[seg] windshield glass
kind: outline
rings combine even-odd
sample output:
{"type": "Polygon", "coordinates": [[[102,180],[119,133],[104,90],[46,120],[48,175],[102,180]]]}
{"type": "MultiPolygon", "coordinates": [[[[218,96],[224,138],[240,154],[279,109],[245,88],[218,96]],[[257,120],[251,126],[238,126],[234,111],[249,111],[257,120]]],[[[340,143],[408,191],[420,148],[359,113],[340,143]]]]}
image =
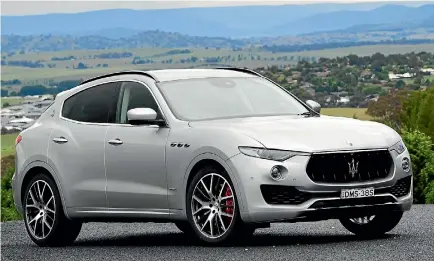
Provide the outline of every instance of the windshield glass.
{"type": "Polygon", "coordinates": [[[284,115],[294,115],[304,113],[308,111],[306,108],[289,94],[266,79],[255,77],[250,78],[207,78],[182,80],[159,83],[158,85],[163,95],[171,108],[172,111],[178,119],[192,121],[199,120],[229,118],[240,117],[250,117],[284,115]]]}

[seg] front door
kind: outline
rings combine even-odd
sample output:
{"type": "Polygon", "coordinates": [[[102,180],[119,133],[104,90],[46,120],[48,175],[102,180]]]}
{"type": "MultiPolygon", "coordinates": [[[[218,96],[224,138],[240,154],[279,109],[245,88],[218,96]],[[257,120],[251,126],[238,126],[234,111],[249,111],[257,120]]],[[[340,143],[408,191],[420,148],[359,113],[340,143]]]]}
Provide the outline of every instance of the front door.
{"type": "Polygon", "coordinates": [[[167,187],[165,161],[165,146],[170,129],[153,125],[129,125],[127,117],[127,111],[134,108],[153,108],[157,113],[158,117],[162,116],[155,100],[149,88],[141,83],[125,81],[121,85],[116,117],[116,124],[108,127],[105,144],[105,161],[107,181],[107,195],[110,212],[126,213],[128,212],[154,214],[168,214],[167,187]]]}

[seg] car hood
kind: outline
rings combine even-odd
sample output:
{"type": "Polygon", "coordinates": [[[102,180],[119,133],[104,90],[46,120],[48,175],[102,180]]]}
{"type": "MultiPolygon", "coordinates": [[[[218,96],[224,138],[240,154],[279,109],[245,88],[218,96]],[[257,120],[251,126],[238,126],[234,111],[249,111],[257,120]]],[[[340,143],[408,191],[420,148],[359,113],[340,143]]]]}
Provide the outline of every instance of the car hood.
{"type": "Polygon", "coordinates": [[[284,117],[262,117],[201,121],[189,122],[190,126],[194,128],[208,128],[229,130],[247,135],[261,143],[267,148],[274,149],[290,150],[306,152],[313,152],[343,150],[369,149],[388,148],[400,140],[400,136],[392,129],[380,123],[340,117],[321,116],[317,117],[286,116],[284,117]]]}

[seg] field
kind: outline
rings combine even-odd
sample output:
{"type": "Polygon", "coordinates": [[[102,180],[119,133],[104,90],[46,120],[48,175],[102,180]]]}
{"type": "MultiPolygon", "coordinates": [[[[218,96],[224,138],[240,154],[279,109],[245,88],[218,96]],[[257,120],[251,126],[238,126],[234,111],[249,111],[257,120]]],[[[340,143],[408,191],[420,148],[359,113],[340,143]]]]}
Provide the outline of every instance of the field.
{"type": "Polygon", "coordinates": [[[23,101],[23,99],[18,97],[2,97],[1,100],[1,105],[3,108],[3,104],[7,103],[12,106],[13,105],[18,105],[22,103],[23,101]]]}
{"type": "Polygon", "coordinates": [[[250,51],[234,51],[231,49],[222,49],[218,50],[201,48],[191,49],[191,53],[171,55],[154,56],[174,49],[153,48],[133,49],[120,49],[98,50],[49,52],[18,54],[8,58],[10,60],[20,60],[35,61],[40,60],[45,64],[56,64],[55,68],[32,68],[13,66],[2,66],[2,80],[9,80],[18,79],[29,85],[43,82],[51,79],[56,81],[61,80],[85,78],[110,72],[132,69],[152,69],[190,67],[204,65],[204,63],[180,63],[179,60],[188,58],[194,56],[199,58],[204,57],[226,57],[224,56],[238,57],[238,55],[259,57],[262,59],[223,62],[223,64],[253,68],[261,67],[271,65],[279,65],[297,62],[298,57],[308,57],[312,58],[329,57],[329,58],[353,54],[361,56],[365,56],[380,52],[386,55],[394,53],[420,52],[421,51],[434,52],[434,44],[423,44],[419,45],[381,45],[341,48],[312,51],[280,53],[263,52],[253,49],[250,51]],[[91,56],[110,52],[133,52],[133,57],[137,56],[143,59],[152,59],[157,63],[135,65],[131,63],[133,58],[109,59],[95,59],[91,56]],[[57,61],[50,61],[54,57],[68,57],[75,56],[77,60],[57,61]],[[80,61],[93,68],[86,69],[73,69],[80,61]],[[293,60],[277,60],[277,58],[284,56],[293,57],[293,60]],[[173,59],[174,63],[170,64],[161,62],[168,59],[173,59]],[[109,67],[97,67],[98,64],[107,64],[109,67]]]}
{"type": "Polygon", "coordinates": [[[15,140],[18,134],[16,133],[12,133],[14,134],[7,134],[1,135],[1,157],[3,157],[14,154],[15,152],[15,140]]]}
{"type": "Polygon", "coordinates": [[[346,117],[351,118],[354,116],[361,120],[372,120],[372,117],[366,114],[366,108],[323,108],[321,111],[322,114],[330,116],[346,117]]]}

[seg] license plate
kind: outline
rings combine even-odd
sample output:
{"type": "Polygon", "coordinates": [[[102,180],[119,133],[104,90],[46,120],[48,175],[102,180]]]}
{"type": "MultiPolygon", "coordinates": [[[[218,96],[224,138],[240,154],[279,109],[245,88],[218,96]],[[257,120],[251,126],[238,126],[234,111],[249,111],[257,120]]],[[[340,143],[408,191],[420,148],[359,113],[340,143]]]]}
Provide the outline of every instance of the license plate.
{"type": "Polygon", "coordinates": [[[364,188],[360,189],[345,189],[341,190],[341,197],[342,199],[351,198],[359,198],[370,197],[374,196],[374,188],[364,188]]]}

